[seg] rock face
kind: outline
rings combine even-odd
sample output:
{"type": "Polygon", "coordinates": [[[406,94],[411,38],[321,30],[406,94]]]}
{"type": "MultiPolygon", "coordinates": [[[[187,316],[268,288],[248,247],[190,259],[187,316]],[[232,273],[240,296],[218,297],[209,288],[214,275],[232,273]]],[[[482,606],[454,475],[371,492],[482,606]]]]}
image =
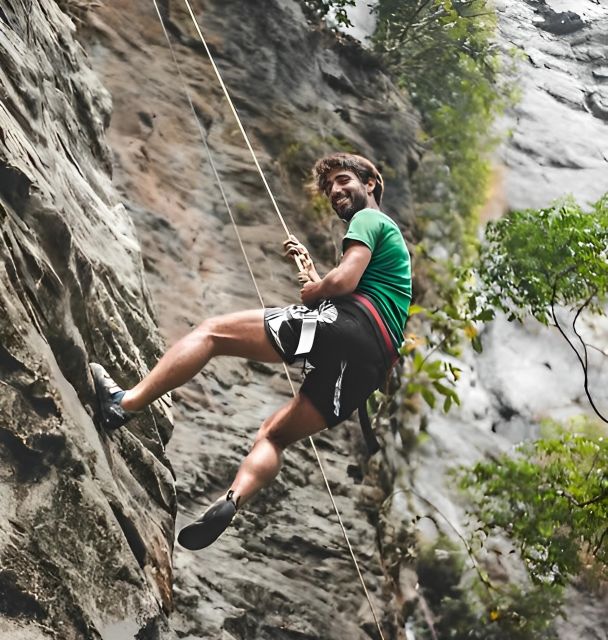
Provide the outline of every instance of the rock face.
{"type": "MultiPolygon", "coordinates": [[[[157,359],[161,345],[152,310],[153,297],[162,334],[170,343],[208,315],[258,306],[207,160],[152,3],[112,2],[92,10],[79,34],[90,59],[74,41],[74,26],[51,0],[36,3],[28,17],[23,6],[4,1],[0,11],[2,88],[0,179],[3,231],[1,392],[4,529],[0,633],[11,638],[168,638],[374,638],[373,621],[309,445],[289,451],[281,478],[242,514],[220,542],[201,555],[178,550],[171,561],[176,502],[168,458],[176,469],[180,525],[204,508],[228,484],[263,418],[286,401],[291,392],[282,369],[240,361],[218,361],[176,394],[176,431],[165,454],[172,426],[158,408],[109,436],[96,429],[88,360],[101,361],[125,386],[136,380],[157,359]],[[142,258],[152,296],[143,282],[142,258]],[[131,221],[144,248],[141,253],[131,221]]],[[[392,86],[372,59],[354,43],[309,28],[296,1],[246,5],[241,2],[203,2],[195,7],[291,228],[309,239],[329,261],[334,253],[332,232],[305,216],[309,203],[302,189],[305,168],[322,152],[353,146],[382,163],[389,183],[387,203],[404,224],[409,217],[408,175],[417,162],[416,121],[404,96],[392,86]]],[[[282,233],[183,7],[161,4],[199,117],[205,128],[267,305],[297,300],[297,283],[290,267],[280,262],[282,233]]],[[[365,481],[359,462],[365,457],[357,425],[351,423],[317,439],[328,476],[385,631],[393,638],[394,598],[387,586],[372,526],[381,492],[365,481]]],[[[83,19],[82,4],[61,3],[83,19]]]]}
{"type": "Polygon", "coordinates": [[[0,6],[0,359],[0,435],[2,531],[0,547],[0,636],[13,639],[52,637],[65,639],[155,637],[171,608],[171,555],[175,491],[164,447],[171,433],[171,423],[155,409],[128,428],[110,437],[98,431],[92,418],[95,409],[88,369],[89,359],[107,362],[110,369],[125,380],[136,378],[158,354],[161,345],[143,276],[141,254],[131,220],[110,184],[111,155],[103,134],[111,112],[111,98],[88,66],[83,49],[74,41],[74,27],[53,1],[31,3],[3,2],[0,6]]]}
{"type": "MultiPolygon", "coordinates": [[[[501,2],[497,0],[499,39],[502,48],[520,50],[515,78],[522,97],[503,125],[512,133],[498,152],[501,165],[497,215],[515,209],[544,207],[570,193],[581,203],[594,202],[608,190],[607,169],[608,128],[601,114],[590,106],[589,97],[602,94],[608,48],[606,38],[608,11],[604,6],[565,0],[501,2]],[[573,29],[557,29],[563,18],[573,29]],[[577,12],[577,19],[566,12],[577,12]]],[[[576,357],[556,331],[532,321],[519,326],[498,318],[482,330],[484,351],[479,357],[469,353],[459,365],[464,371],[458,387],[463,406],[446,416],[430,415],[427,430],[429,436],[405,469],[397,457],[392,460],[398,493],[386,522],[394,526],[402,518],[404,535],[428,542],[438,540],[440,535],[454,538],[454,532],[447,520],[459,527],[464,520],[462,503],[445,472],[456,464],[469,464],[482,455],[492,457],[521,440],[537,436],[542,419],[564,420],[575,415],[593,414],[583,393],[583,378],[576,357]],[[416,518],[421,518],[417,527],[410,526],[416,518]]],[[[606,599],[571,588],[566,603],[567,620],[556,620],[556,629],[561,640],[608,637],[608,628],[605,615],[606,599]]],[[[500,582],[518,578],[518,567],[504,561],[505,543],[495,540],[486,560],[490,577],[500,582]]],[[[608,366],[605,357],[591,350],[591,391],[602,412],[607,410],[605,390],[608,384],[608,366]]],[[[585,340],[596,346],[607,344],[608,324],[605,317],[588,319],[579,324],[585,340]]],[[[404,593],[411,593],[418,577],[405,562],[401,571],[404,593]]],[[[563,310],[561,319],[567,327],[572,315],[563,310]]]]}
{"type": "Polygon", "coordinates": [[[608,85],[602,73],[608,53],[606,34],[608,27],[608,10],[598,4],[573,0],[516,2],[497,1],[500,37],[506,48],[514,46],[524,57],[517,67],[517,84],[521,97],[514,111],[507,119],[506,126],[512,133],[502,155],[506,168],[504,187],[510,208],[545,207],[554,199],[570,193],[581,202],[595,201],[607,191],[608,147],[608,128],[606,124],[606,108],[608,85]]]}
{"type": "MultiPolygon", "coordinates": [[[[503,198],[507,209],[548,206],[553,200],[571,194],[581,203],[593,202],[608,191],[608,130],[605,106],[608,86],[604,71],[608,53],[608,9],[605,4],[572,0],[548,0],[533,2],[497,2],[501,39],[525,53],[525,57],[518,66],[518,82],[522,93],[520,102],[505,124],[514,132],[500,152],[505,166],[503,198]]],[[[549,417],[560,420],[576,415],[591,413],[588,401],[582,391],[583,377],[575,355],[554,330],[531,322],[520,328],[500,319],[487,328],[484,337],[484,352],[476,365],[481,384],[475,391],[478,396],[489,392],[493,429],[513,441],[536,434],[540,420],[549,417]]],[[[567,618],[555,621],[559,637],[566,640],[582,637],[602,639],[608,637],[608,624],[604,613],[608,604],[606,596],[602,598],[570,588],[565,611],[567,618]]],[[[608,384],[608,362],[598,351],[590,350],[590,390],[598,407],[605,415],[608,408],[605,391],[608,384]]],[[[587,318],[580,327],[585,340],[593,346],[605,345],[608,339],[608,320],[604,318],[587,318]]],[[[572,320],[572,315],[564,311],[562,321],[572,320]]]]}
{"type": "MultiPolygon", "coordinates": [[[[170,343],[209,315],[260,306],[247,272],[153,6],[144,1],[114,3],[93,13],[86,37],[93,65],[114,97],[114,114],[108,137],[115,154],[115,181],[142,237],[148,279],[159,313],[160,327],[170,343]]],[[[219,1],[195,5],[196,13],[291,229],[333,258],[332,242],[307,215],[310,203],[301,186],[316,155],[350,144],[380,160],[391,175],[388,198],[395,213],[408,220],[408,175],[417,160],[416,121],[404,97],[385,78],[374,61],[349,40],[338,43],[333,36],[308,27],[297,2],[249,3],[243,20],[244,3],[219,1]]],[[[284,468],[277,481],[238,516],[234,527],[204,553],[175,550],[175,609],[170,622],[179,635],[191,638],[332,639],[373,637],[373,621],[309,444],[305,442],[287,453],[284,468]]],[[[175,394],[176,429],[168,450],[178,478],[178,527],[197,515],[229,484],[261,421],[291,396],[282,368],[227,359],[215,361],[198,377],[175,394]]],[[[179,2],[170,4],[169,26],[177,57],[201,119],[266,305],[296,302],[298,291],[293,269],[280,260],[283,233],[187,15],[179,2]]],[[[391,630],[394,610],[375,541],[374,517],[379,491],[363,481],[361,436],[355,423],[316,438],[333,490],[384,628],[391,630]]]]}
{"type": "MultiPolygon", "coordinates": [[[[504,209],[538,208],[549,206],[553,201],[571,194],[582,204],[594,202],[608,190],[607,170],[608,126],[589,105],[589,97],[603,92],[605,61],[608,57],[608,9],[594,4],[555,0],[551,2],[497,2],[501,43],[514,46],[524,53],[517,64],[516,75],[522,98],[506,119],[505,126],[513,132],[498,151],[504,165],[502,197],[504,209]],[[575,10],[583,26],[574,33],[547,33],[545,19],[567,15],[575,10]]],[[[484,386],[496,400],[496,415],[491,421],[494,429],[506,434],[514,441],[535,433],[534,424],[547,417],[562,419],[591,411],[582,391],[583,377],[574,354],[554,329],[547,329],[532,321],[520,327],[500,319],[487,327],[484,336],[484,353],[476,361],[484,386]],[[500,419],[500,412],[509,418],[500,419]]],[[[604,389],[608,383],[605,358],[591,350],[591,389],[602,411],[606,410],[604,389]]],[[[588,318],[580,324],[585,340],[596,346],[606,343],[608,327],[605,318],[588,318]]],[[[567,331],[572,317],[565,309],[561,319],[567,331]]]]}

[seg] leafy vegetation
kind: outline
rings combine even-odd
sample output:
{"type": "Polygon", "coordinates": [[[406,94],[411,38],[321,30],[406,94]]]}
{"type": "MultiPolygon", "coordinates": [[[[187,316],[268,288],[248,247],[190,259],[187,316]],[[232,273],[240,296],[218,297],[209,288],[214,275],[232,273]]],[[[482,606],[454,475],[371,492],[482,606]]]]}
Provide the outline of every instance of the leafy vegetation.
{"type": "Polygon", "coordinates": [[[473,292],[474,277],[472,271],[449,260],[438,262],[425,255],[423,244],[416,248],[417,264],[424,263],[424,277],[431,281],[424,294],[425,305],[415,304],[411,306],[408,328],[401,354],[407,356],[403,364],[403,383],[401,392],[405,397],[406,406],[416,407],[411,400],[412,396],[419,393],[431,410],[440,405],[446,414],[452,406],[461,404],[455,387],[462,373],[455,360],[461,355],[464,344],[471,344],[475,351],[480,352],[482,348],[479,332],[479,323],[494,318],[494,310],[489,306],[479,307],[470,303],[473,292]]]}
{"type": "Polygon", "coordinates": [[[581,417],[566,428],[551,421],[543,426],[543,440],[520,445],[515,456],[505,455],[456,471],[458,481],[470,499],[468,535],[460,533],[431,501],[410,489],[417,497],[433,509],[427,517],[437,524],[441,518],[456,532],[462,545],[441,534],[433,545],[408,546],[407,555],[414,561],[422,602],[410,615],[407,623],[413,626],[417,638],[440,640],[553,640],[557,638],[554,622],[561,613],[565,586],[576,578],[589,589],[602,589],[608,578],[608,445],[597,425],[581,417]],[[521,561],[529,579],[505,582],[502,570],[489,576],[481,558],[501,552],[496,545],[497,537],[506,538],[514,545],[508,556],[520,559],[509,563],[515,573],[521,575],[516,564],[521,561]],[[475,571],[468,570],[471,560],[475,571]]]}
{"type": "Polygon", "coordinates": [[[591,570],[599,577],[608,578],[608,441],[600,436],[566,432],[559,435],[519,445],[516,458],[504,455],[494,461],[481,462],[462,474],[461,485],[467,490],[474,504],[473,514],[481,524],[480,531],[487,535],[504,532],[516,544],[534,583],[564,586],[584,568],[591,570]]]}
{"type": "Polygon", "coordinates": [[[356,0],[303,0],[302,4],[305,10],[312,19],[319,20],[327,19],[331,15],[336,26],[348,27],[352,25],[347,12],[347,7],[356,5],[356,0]]]}
{"type": "Polygon", "coordinates": [[[502,80],[499,52],[494,42],[495,14],[487,5],[485,0],[379,0],[376,8],[378,21],[374,41],[375,49],[383,58],[388,69],[392,71],[409,92],[414,103],[420,110],[429,145],[447,164],[448,172],[438,175],[441,165],[435,167],[435,177],[445,182],[454,197],[455,213],[465,220],[468,231],[473,231],[476,221],[475,210],[484,200],[490,174],[487,152],[494,146],[496,139],[491,130],[495,118],[512,98],[511,86],[502,80]]]}
{"type": "Polygon", "coordinates": [[[519,211],[488,225],[478,264],[479,285],[470,298],[469,307],[492,318],[494,308],[505,312],[510,320],[520,320],[529,315],[542,323],[555,326],[574,352],[584,373],[584,388],[593,409],[602,420],[608,423],[608,418],[601,413],[589,391],[589,346],[577,330],[577,323],[584,311],[603,315],[608,294],[608,194],[586,211],[571,199],[567,199],[539,211],[531,210],[519,211]],[[558,313],[558,307],[566,307],[574,314],[571,324],[575,342],[568,336],[558,313]]]}
{"type": "MultiPolygon", "coordinates": [[[[449,365],[449,356],[458,356],[460,345],[469,339],[476,351],[481,351],[482,346],[478,331],[479,324],[493,320],[497,311],[504,312],[511,321],[533,317],[543,324],[555,326],[575,354],[584,374],[584,390],[596,415],[607,423],[608,418],[599,408],[590,391],[589,350],[603,351],[587,343],[578,329],[578,323],[585,313],[604,315],[608,292],[608,194],[586,210],[569,198],[558,202],[545,209],[520,211],[488,224],[477,260],[470,257],[468,266],[457,266],[449,261],[437,262],[424,255],[426,276],[432,280],[426,295],[426,307],[415,305],[409,327],[414,330],[403,347],[415,357],[410,369],[415,372],[422,369],[414,363],[436,360],[440,353],[444,359],[441,370],[455,373],[448,382],[455,383],[459,372],[449,365]],[[569,336],[559,309],[569,310],[571,331],[569,336]],[[417,319],[417,315],[424,319],[421,324],[417,319]],[[424,332],[424,341],[417,336],[424,332]]],[[[424,396],[430,406],[436,405],[426,391],[424,396]]],[[[416,386],[409,386],[410,391],[422,391],[416,386]]]]}
{"type": "Polygon", "coordinates": [[[586,211],[571,199],[560,201],[545,209],[517,211],[502,219],[488,224],[480,254],[479,273],[483,303],[503,311],[513,320],[531,315],[544,324],[557,323],[556,306],[564,306],[575,310],[586,309],[601,314],[608,290],[608,194],[586,211]]]}
{"type": "MultiPolygon", "coordinates": [[[[491,461],[480,462],[472,468],[459,470],[460,484],[470,498],[474,530],[471,535],[470,547],[479,549],[487,539],[498,534],[509,538],[524,563],[531,581],[528,586],[503,588],[488,583],[482,591],[477,587],[478,596],[490,613],[491,625],[498,634],[486,630],[486,635],[448,635],[444,637],[523,638],[555,638],[551,622],[560,614],[564,587],[576,578],[584,580],[588,589],[600,587],[608,578],[608,442],[586,417],[577,421],[567,431],[554,422],[544,427],[548,431],[542,440],[520,444],[515,456],[503,455],[491,461]]],[[[461,616],[456,619],[456,628],[465,620],[461,616]]]]}
{"type": "Polygon", "coordinates": [[[492,317],[487,310],[470,309],[467,305],[470,273],[444,258],[436,258],[426,247],[441,245],[451,254],[466,259],[476,256],[477,210],[485,199],[490,175],[488,153],[497,141],[491,130],[496,117],[513,98],[512,88],[503,78],[498,49],[494,43],[495,15],[483,0],[380,0],[376,6],[377,28],[373,40],[375,51],[384,59],[385,67],[408,91],[421,114],[429,150],[413,181],[420,241],[416,249],[417,297],[402,354],[412,356],[404,362],[404,392],[406,404],[412,405],[411,398],[419,394],[432,409],[440,403],[445,412],[460,401],[454,387],[460,372],[449,357],[458,355],[463,342],[471,341],[476,351],[481,349],[476,322],[492,317]]]}

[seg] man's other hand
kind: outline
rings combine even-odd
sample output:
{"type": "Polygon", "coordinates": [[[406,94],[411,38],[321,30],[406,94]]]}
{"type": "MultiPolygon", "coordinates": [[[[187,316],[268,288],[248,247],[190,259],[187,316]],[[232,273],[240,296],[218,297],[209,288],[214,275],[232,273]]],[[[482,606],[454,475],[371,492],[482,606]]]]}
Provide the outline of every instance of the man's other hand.
{"type": "Polygon", "coordinates": [[[303,304],[309,307],[313,307],[320,297],[319,292],[319,284],[314,282],[308,282],[304,283],[300,291],[301,300],[303,304]]]}

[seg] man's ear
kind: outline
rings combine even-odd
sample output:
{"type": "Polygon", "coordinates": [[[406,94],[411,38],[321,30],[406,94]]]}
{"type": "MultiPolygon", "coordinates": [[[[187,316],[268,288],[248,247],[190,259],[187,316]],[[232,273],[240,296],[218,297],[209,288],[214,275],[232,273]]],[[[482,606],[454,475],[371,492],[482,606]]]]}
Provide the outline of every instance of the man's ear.
{"type": "Polygon", "coordinates": [[[369,196],[372,194],[376,186],[376,179],[372,177],[369,177],[366,186],[366,190],[369,196]]]}

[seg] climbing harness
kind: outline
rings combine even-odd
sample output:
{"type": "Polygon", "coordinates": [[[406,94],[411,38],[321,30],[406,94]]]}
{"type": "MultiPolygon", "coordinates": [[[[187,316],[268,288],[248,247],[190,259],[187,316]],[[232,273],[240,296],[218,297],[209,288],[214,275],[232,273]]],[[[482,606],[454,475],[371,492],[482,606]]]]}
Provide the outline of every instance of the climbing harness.
{"type": "MultiPolygon", "coordinates": [[[[265,307],[262,295],[258,286],[239,231],[209,147],[206,133],[201,124],[168,33],[166,29],[164,20],[156,0],[152,0],[161,25],[164,36],[167,42],[190,108],[192,112],[215,179],[228,213],[247,267],[261,305],[265,307]]],[[[288,238],[290,233],[262,169],[225,84],[201,30],[188,0],[184,0],[185,4],[221,87],[233,114],[278,217],[288,238]]],[[[384,640],[384,635],[368,590],[353,549],[347,534],[346,529],[332,492],[317,449],[311,436],[309,442],[314,453],[345,540],[369,606],[381,640],[384,640]]],[[[294,397],[296,396],[296,391],[286,364],[284,363],[284,369],[294,397]]],[[[298,268],[302,272],[302,266],[296,255],[296,261],[298,268]]],[[[369,424],[369,432],[373,435],[369,424]]]]}
{"type": "MultiPolygon", "coordinates": [[[[389,335],[389,331],[374,305],[365,295],[358,293],[353,293],[352,296],[357,304],[366,314],[372,325],[381,336],[384,347],[384,354],[386,367],[388,376],[399,357],[397,352],[389,335]]],[[[364,400],[358,408],[358,415],[361,428],[368,452],[371,456],[378,451],[380,447],[370,421],[367,409],[367,400],[364,400]]]]}

